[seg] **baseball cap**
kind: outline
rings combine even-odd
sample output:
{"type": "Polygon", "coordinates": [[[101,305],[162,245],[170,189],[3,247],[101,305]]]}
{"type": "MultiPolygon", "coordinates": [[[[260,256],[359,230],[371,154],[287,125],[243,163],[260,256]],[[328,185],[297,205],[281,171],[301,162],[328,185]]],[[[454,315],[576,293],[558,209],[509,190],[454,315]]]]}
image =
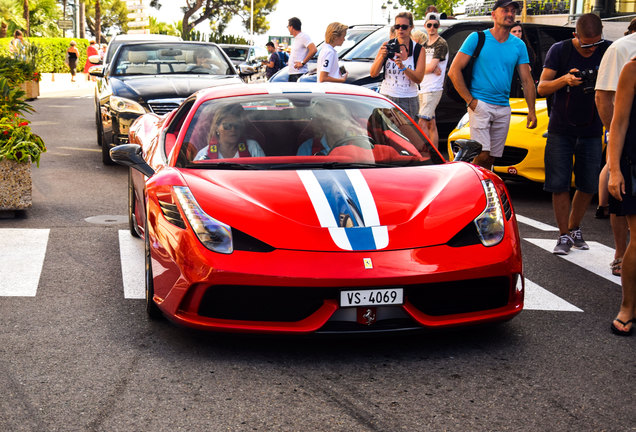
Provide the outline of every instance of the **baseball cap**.
{"type": "Polygon", "coordinates": [[[427,14],[425,18],[425,22],[427,22],[431,20],[440,21],[440,17],[438,13],[431,12],[427,14]]]}
{"type": "Polygon", "coordinates": [[[511,4],[513,4],[517,10],[521,10],[519,3],[513,0],[497,0],[494,5],[492,9],[493,11],[498,8],[501,7],[505,7],[511,4]]]}

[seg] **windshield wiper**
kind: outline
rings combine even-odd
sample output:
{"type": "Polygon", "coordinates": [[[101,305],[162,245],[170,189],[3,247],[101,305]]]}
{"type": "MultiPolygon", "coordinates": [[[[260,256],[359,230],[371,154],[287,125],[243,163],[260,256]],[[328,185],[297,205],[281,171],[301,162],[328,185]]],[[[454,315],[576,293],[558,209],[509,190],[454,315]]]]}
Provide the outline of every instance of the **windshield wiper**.
{"type": "Polygon", "coordinates": [[[342,60],[351,61],[373,61],[374,59],[375,58],[367,57],[353,57],[355,58],[350,58],[344,59],[342,60]]]}
{"type": "Polygon", "coordinates": [[[215,163],[197,164],[193,164],[189,165],[189,168],[206,169],[216,169],[239,170],[258,170],[265,169],[260,165],[248,164],[228,162],[213,162],[215,163]]]}
{"type": "Polygon", "coordinates": [[[322,162],[320,163],[299,163],[279,164],[273,165],[269,168],[273,170],[300,169],[334,169],[357,168],[377,168],[394,167],[394,164],[382,163],[372,163],[350,162],[322,162]]]}

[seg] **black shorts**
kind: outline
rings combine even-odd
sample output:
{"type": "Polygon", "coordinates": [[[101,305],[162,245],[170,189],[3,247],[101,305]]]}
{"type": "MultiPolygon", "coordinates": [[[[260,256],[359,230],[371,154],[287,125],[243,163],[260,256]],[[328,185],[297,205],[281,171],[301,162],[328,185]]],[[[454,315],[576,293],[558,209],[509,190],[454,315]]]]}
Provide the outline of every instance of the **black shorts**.
{"type": "Polygon", "coordinates": [[[610,193],[609,200],[609,207],[610,213],[620,216],[631,215],[636,214],[636,193],[632,193],[632,190],[636,182],[636,166],[633,170],[633,165],[630,165],[625,158],[621,158],[621,172],[624,178],[626,194],[622,196],[622,201],[617,201],[610,193]]]}

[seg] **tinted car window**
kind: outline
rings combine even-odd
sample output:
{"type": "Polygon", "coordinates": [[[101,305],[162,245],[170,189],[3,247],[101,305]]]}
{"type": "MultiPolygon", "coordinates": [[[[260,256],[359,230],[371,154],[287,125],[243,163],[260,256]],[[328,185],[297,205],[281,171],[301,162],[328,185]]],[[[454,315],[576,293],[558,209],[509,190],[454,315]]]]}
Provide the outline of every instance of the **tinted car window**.
{"type": "Polygon", "coordinates": [[[383,42],[389,40],[389,35],[388,30],[380,29],[372,34],[360,44],[356,46],[342,58],[346,60],[367,59],[374,59],[383,42]]]}
{"type": "Polygon", "coordinates": [[[259,165],[286,164],[280,169],[298,169],[299,165],[313,165],[321,163],[359,163],[382,167],[442,163],[442,159],[411,120],[390,102],[373,97],[302,94],[270,94],[264,95],[236,97],[229,101],[225,99],[215,99],[201,103],[189,124],[179,160],[191,167],[229,162],[220,156],[220,149],[224,138],[263,150],[255,155],[243,148],[239,154],[240,162],[259,165]]]}
{"type": "Polygon", "coordinates": [[[212,45],[194,44],[132,44],[121,46],[111,68],[111,75],[117,76],[124,75],[133,75],[178,74],[189,73],[198,74],[233,75],[234,71],[223,55],[218,47],[212,45]]]}

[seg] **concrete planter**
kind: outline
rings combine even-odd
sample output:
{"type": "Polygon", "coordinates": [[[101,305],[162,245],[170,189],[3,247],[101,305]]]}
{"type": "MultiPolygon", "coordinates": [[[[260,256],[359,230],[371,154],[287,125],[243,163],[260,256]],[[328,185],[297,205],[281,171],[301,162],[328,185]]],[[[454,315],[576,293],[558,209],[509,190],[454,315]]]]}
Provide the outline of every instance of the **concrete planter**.
{"type": "Polygon", "coordinates": [[[27,81],[20,84],[20,89],[25,92],[25,100],[33,100],[37,98],[40,94],[39,87],[39,81],[27,81]]]}
{"type": "Polygon", "coordinates": [[[31,163],[19,163],[12,160],[5,159],[0,161],[0,210],[17,210],[30,208],[32,205],[32,188],[31,167],[31,163]]]}

